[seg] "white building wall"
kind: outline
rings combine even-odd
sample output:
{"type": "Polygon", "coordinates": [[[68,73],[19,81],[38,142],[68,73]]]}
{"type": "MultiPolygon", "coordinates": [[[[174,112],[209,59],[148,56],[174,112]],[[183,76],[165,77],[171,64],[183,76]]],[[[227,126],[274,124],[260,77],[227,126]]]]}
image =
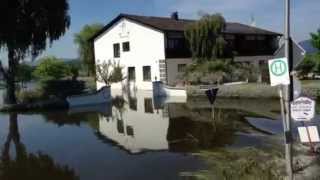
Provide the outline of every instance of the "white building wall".
{"type": "MultiPolygon", "coordinates": [[[[143,72],[142,70],[143,66],[151,66],[151,78],[153,82],[157,76],[158,81],[160,76],[159,71],[159,66],[158,61],[165,58],[164,39],[164,35],[162,32],[124,18],[116,23],[103,34],[99,37],[95,39],[94,44],[95,59],[96,63],[103,61],[113,60],[120,61],[120,64],[124,66],[123,74],[127,76],[128,67],[132,66],[135,67],[136,77],[136,81],[134,84],[137,89],[152,90],[152,82],[147,82],[143,81],[143,72]],[[120,58],[114,58],[113,47],[113,43],[120,43],[120,58]],[[123,52],[122,42],[130,41],[130,52],[123,52]]],[[[123,84],[127,84],[127,79],[121,83],[112,84],[112,88],[120,89],[123,84]]],[[[97,89],[100,89],[104,84],[97,81],[97,89]]]]}
{"type": "Polygon", "coordinates": [[[163,110],[161,109],[157,110],[152,104],[153,113],[149,112],[147,114],[146,109],[145,100],[147,99],[152,101],[154,105],[153,93],[149,91],[138,91],[136,95],[137,109],[135,110],[131,110],[127,102],[124,109],[126,110],[121,113],[114,106],[112,109],[113,118],[108,120],[104,116],[99,117],[99,131],[105,136],[132,153],[139,153],[147,150],[167,150],[169,146],[167,139],[167,135],[169,124],[169,117],[163,116],[163,110]],[[118,132],[117,123],[119,120],[123,122],[124,132],[122,133],[118,132]],[[127,131],[127,127],[131,127],[133,131],[134,135],[129,135],[127,131]]]}

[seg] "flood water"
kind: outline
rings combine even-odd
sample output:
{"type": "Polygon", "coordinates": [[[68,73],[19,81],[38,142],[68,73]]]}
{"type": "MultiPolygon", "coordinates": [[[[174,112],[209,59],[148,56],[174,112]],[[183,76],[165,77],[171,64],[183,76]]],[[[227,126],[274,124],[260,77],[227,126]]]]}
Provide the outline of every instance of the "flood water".
{"type": "Polygon", "coordinates": [[[282,128],[280,122],[273,120],[279,118],[277,101],[266,102],[267,108],[261,108],[261,102],[249,103],[246,107],[238,101],[223,101],[217,102],[217,107],[211,107],[205,99],[188,100],[187,102],[183,99],[154,99],[151,92],[138,92],[134,94],[120,94],[114,98],[112,103],[97,106],[74,109],[67,111],[54,111],[41,113],[25,114],[18,113],[0,114],[0,146],[1,152],[0,173],[1,179],[8,180],[46,179],[117,180],[164,180],[189,179],[192,174],[209,168],[210,164],[198,154],[206,151],[210,152],[221,151],[229,149],[237,151],[247,147],[262,149],[273,148],[273,143],[269,139],[277,129],[282,128]],[[259,124],[259,118],[272,123],[259,124]]]}

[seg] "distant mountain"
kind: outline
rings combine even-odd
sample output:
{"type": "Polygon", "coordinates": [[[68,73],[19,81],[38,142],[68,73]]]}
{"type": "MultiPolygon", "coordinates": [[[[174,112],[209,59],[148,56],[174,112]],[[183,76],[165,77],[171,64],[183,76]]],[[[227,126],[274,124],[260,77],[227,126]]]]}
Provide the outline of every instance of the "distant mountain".
{"type": "Polygon", "coordinates": [[[318,52],[318,50],[314,47],[313,46],[311,42],[311,40],[305,40],[300,42],[299,41],[299,45],[303,47],[306,51],[308,54],[312,54],[318,52]]]}

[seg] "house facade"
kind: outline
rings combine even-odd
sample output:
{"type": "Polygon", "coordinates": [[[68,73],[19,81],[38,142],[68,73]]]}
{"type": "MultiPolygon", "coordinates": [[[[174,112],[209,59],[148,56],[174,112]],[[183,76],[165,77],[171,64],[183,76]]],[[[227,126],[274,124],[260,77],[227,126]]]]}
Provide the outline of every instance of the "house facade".
{"type": "MultiPolygon", "coordinates": [[[[110,60],[119,61],[124,68],[123,73],[127,79],[122,82],[111,85],[114,88],[121,88],[125,85],[131,88],[150,90],[152,89],[152,81],[161,81],[172,86],[182,86],[183,82],[179,80],[182,75],[186,65],[192,62],[191,55],[187,41],[184,36],[184,32],[188,25],[194,22],[194,20],[179,19],[178,14],[174,12],[169,18],[161,17],[155,17],[121,14],[114,19],[92,38],[94,49],[95,60],[96,64],[110,60]]],[[[235,61],[244,62],[254,62],[258,65],[270,58],[278,47],[278,41],[280,34],[266,30],[238,23],[228,23],[224,32],[224,37],[227,42],[226,54],[233,53],[235,61]]],[[[97,88],[100,89],[104,84],[97,81],[97,88]]]]}

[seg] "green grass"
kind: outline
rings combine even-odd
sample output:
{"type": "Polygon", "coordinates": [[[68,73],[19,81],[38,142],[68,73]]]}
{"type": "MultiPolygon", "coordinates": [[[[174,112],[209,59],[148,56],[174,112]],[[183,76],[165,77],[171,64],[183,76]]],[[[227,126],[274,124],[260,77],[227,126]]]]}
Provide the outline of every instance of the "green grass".
{"type": "Polygon", "coordinates": [[[253,148],[240,148],[242,149],[228,150],[223,149],[217,150],[219,149],[208,151],[202,151],[196,154],[205,161],[207,166],[207,170],[201,170],[193,173],[193,179],[199,180],[226,179],[249,180],[268,180],[272,179],[275,180],[279,179],[283,179],[284,162],[283,162],[281,153],[276,151],[271,151],[271,152],[260,150],[253,148]]]}
{"type": "MultiPolygon", "coordinates": [[[[279,96],[278,88],[276,87],[272,87],[268,84],[254,83],[249,83],[247,84],[223,86],[220,86],[219,89],[218,96],[224,98],[278,98],[279,96]]],[[[316,98],[320,97],[320,80],[309,80],[305,81],[301,81],[302,83],[302,94],[305,95],[316,98]]],[[[187,89],[189,97],[190,96],[204,96],[205,94],[203,90],[199,90],[198,86],[191,86],[187,89]]]]}

